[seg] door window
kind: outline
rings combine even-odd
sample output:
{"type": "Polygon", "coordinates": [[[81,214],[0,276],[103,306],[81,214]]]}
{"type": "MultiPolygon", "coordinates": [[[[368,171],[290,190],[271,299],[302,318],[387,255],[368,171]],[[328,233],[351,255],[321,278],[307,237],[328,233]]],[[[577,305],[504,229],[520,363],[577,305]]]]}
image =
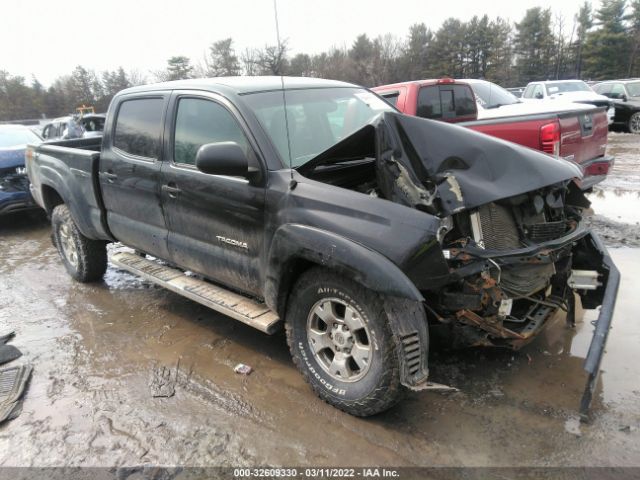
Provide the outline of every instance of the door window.
{"type": "Polygon", "coordinates": [[[601,84],[595,86],[594,89],[596,93],[609,97],[611,96],[611,92],[612,84],[601,84]]]}
{"type": "Polygon", "coordinates": [[[537,84],[534,86],[533,93],[533,98],[540,99],[544,98],[543,86],[541,84],[537,84]]]}
{"type": "Polygon", "coordinates": [[[181,98],[179,102],[176,116],[174,140],[174,161],[179,164],[194,165],[197,151],[204,144],[223,142],[236,142],[248,155],[249,151],[249,143],[240,126],[230,112],[219,104],[209,100],[193,98],[181,98]]]}
{"type": "Polygon", "coordinates": [[[522,95],[523,98],[533,98],[533,91],[535,87],[535,85],[528,85],[522,95]]]}
{"type": "Polygon", "coordinates": [[[613,84],[610,95],[611,98],[618,99],[622,98],[623,95],[625,95],[625,90],[623,84],[619,83],[615,83],[617,84],[613,84]]]}
{"type": "Polygon", "coordinates": [[[113,146],[124,152],[133,155],[157,160],[160,150],[160,137],[162,125],[163,98],[141,98],[133,100],[124,101],[120,106],[116,121],[113,146]]]}

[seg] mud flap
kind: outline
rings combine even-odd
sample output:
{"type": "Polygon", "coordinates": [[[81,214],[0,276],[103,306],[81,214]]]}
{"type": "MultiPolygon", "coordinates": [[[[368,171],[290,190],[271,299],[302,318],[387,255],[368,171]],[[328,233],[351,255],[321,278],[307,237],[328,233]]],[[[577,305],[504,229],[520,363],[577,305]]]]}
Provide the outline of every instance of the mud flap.
{"type": "Polygon", "coordinates": [[[427,388],[428,368],[428,352],[429,340],[426,313],[424,307],[421,302],[395,297],[385,297],[385,310],[390,321],[390,327],[399,344],[400,368],[401,384],[412,390],[421,390],[427,388]]]}
{"type": "Polygon", "coordinates": [[[32,372],[32,367],[29,365],[21,365],[0,370],[0,423],[6,420],[14,419],[21,411],[22,402],[21,398],[28,381],[32,372]]]}
{"type": "Polygon", "coordinates": [[[583,250],[576,255],[578,262],[587,261],[592,264],[596,257],[599,261],[599,265],[595,268],[603,276],[603,291],[582,294],[583,303],[589,308],[595,308],[594,302],[598,302],[601,306],[598,318],[595,323],[595,329],[584,365],[584,369],[588,374],[588,378],[580,406],[581,417],[586,420],[597,382],[614,311],[620,279],[620,275],[606,248],[598,236],[594,232],[583,238],[583,250]]]}

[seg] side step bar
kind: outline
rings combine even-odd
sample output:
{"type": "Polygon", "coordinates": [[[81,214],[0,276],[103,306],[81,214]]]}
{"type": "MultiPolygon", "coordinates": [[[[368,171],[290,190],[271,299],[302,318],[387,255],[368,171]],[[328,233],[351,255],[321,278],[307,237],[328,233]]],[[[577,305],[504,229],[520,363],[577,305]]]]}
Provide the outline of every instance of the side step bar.
{"type": "Polygon", "coordinates": [[[152,260],[127,252],[119,252],[112,254],[110,260],[114,265],[208,307],[218,312],[251,326],[268,334],[273,334],[280,328],[282,323],[276,313],[269,309],[266,305],[203,280],[192,277],[177,269],[160,264],[152,260]]]}

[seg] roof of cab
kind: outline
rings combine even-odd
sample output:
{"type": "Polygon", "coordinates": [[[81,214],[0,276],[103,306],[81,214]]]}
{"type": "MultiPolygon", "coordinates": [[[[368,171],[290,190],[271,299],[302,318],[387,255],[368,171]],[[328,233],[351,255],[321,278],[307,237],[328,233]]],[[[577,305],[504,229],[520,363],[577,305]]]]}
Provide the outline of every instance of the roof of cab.
{"type": "Polygon", "coordinates": [[[278,90],[282,89],[282,81],[286,90],[295,89],[343,87],[358,87],[356,85],[346,82],[305,77],[253,76],[240,76],[238,77],[227,77],[205,78],[173,81],[137,86],[122,90],[119,95],[143,92],[166,90],[202,90],[216,92],[223,91],[240,95],[257,92],[278,90]]]}

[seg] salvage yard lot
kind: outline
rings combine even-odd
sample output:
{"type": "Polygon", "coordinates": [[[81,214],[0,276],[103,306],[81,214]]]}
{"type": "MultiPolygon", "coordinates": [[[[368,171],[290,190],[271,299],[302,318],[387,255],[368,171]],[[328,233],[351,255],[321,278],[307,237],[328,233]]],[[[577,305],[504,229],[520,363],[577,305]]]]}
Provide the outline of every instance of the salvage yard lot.
{"type": "Polygon", "coordinates": [[[640,209],[640,142],[637,135],[611,134],[609,150],[617,156],[616,168],[601,190],[592,194],[596,216],[593,224],[602,231],[623,277],[616,312],[589,425],[579,423],[576,413],[586,376],[582,367],[597,312],[580,313],[576,330],[567,329],[560,314],[545,333],[521,351],[485,350],[450,351],[434,345],[429,359],[433,380],[460,388],[459,393],[411,392],[399,406],[370,419],[357,419],[330,407],[315,396],[292,364],[283,334],[270,337],[167,291],[110,267],[103,283],[80,285],[68,277],[51,242],[49,226],[41,215],[17,215],[0,219],[0,324],[17,332],[13,342],[24,354],[18,362],[30,362],[35,368],[20,417],[0,427],[0,466],[179,464],[190,466],[231,465],[369,465],[374,458],[379,466],[442,465],[461,466],[640,465],[640,376],[636,373],[640,357],[640,325],[636,312],[640,267],[637,214],[640,209]],[[175,384],[174,396],[154,398],[152,387],[163,367],[175,384]],[[233,372],[235,364],[246,363],[255,369],[248,377],[233,372]]]}

